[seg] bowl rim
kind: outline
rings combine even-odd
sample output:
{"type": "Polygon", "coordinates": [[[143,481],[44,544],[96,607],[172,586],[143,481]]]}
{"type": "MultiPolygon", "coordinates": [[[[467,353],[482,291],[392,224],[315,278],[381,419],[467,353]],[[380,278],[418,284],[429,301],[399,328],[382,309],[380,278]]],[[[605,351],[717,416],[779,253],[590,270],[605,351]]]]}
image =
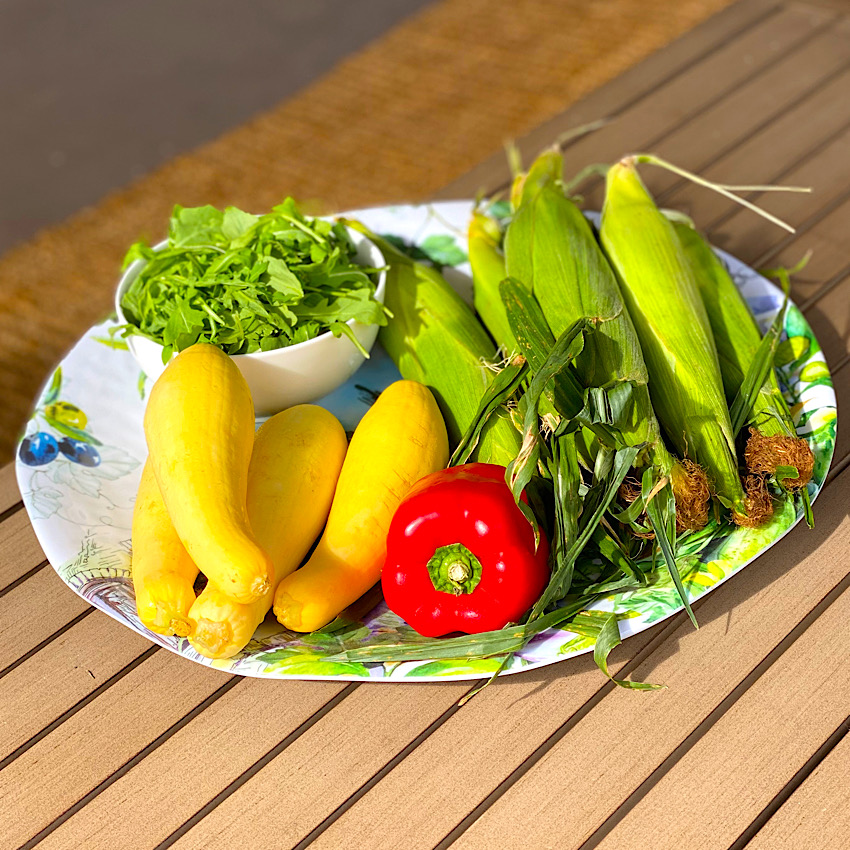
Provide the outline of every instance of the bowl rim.
{"type": "MultiPolygon", "coordinates": [[[[383,305],[386,286],[386,259],[378,245],[362,233],[346,225],[343,225],[356,248],[365,245],[380,262],[374,264],[379,270],[374,297],[383,305]]],[[[130,325],[121,307],[121,299],[123,295],[141,271],[147,261],[142,259],[136,259],[126,268],[119,279],[115,293],[115,309],[119,323],[130,325]]],[[[325,330],[313,338],[302,342],[265,351],[259,351],[242,354],[229,354],[228,357],[239,358],[245,357],[259,359],[272,355],[281,356],[283,352],[302,351],[314,344],[318,343],[328,337],[335,338],[331,330],[325,330]]],[[[144,340],[160,349],[165,348],[162,344],[141,333],[131,333],[126,336],[127,343],[134,337],[144,340]]],[[[364,327],[372,327],[375,323],[365,324],[352,317],[344,323],[353,329],[357,325],[364,327]]],[[[168,245],[167,238],[151,246],[154,251],[159,251],[168,245]]],[[[336,218],[316,216],[323,220],[335,222],[336,218]]]]}

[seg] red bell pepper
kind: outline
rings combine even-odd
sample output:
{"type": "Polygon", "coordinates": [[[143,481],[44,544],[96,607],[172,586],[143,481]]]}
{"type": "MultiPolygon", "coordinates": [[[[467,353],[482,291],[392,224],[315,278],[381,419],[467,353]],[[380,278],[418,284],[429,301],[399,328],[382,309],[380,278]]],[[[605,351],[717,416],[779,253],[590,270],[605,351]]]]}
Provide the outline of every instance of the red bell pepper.
{"type": "Polygon", "coordinates": [[[535,553],[533,528],[516,505],[505,480],[505,468],[499,465],[476,463],[441,470],[420,480],[402,501],[391,522],[387,542],[387,558],[382,574],[382,588],[388,607],[424,636],[435,637],[456,631],[472,634],[498,629],[518,620],[538,599],[549,579],[548,543],[543,535],[535,553]]]}

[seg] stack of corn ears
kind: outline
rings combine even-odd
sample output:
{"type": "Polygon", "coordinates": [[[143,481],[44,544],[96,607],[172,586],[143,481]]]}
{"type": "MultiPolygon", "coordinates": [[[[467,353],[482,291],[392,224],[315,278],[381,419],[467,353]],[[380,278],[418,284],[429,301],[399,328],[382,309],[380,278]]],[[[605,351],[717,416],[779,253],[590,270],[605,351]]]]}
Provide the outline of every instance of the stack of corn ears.
{"type": "MultiPolygon", "coordinates": [[[[580,322],[591,323],[570,366],[552,380],[540,402],[544,440],[550,435],[549,471],[557,495],[559,464],[570,465],[571,439],[586,473],[572,492],[598,497],[601,480],[609,482],[614,448],[634,447],[633,486],[622,485],[619,495],[636,503],[618,513],[614,504],[591,535],[606,560],[623,565],[625,574],[635,549],[618,541],[611,520],[619,521],[641,537],[654,535],[684,599],[675,560],[677,532],[696,531],[706,524],[711,495],[742,526],[759,526],[771,516],[773,505],[764,476],[770,474],[787,492],[804,486],[812,473],[811,451],[798,437],[772,368],[765,370],[763,384],[748,402],[744,391],[762,346],[762,337],[747,306],[722,264],[694,229],[661,213],[636,172],[636,159],[629,156],[606,171],[606,192],[599,237],[563,188],[561,154],[549,150],[515,180],[511,193],[512,216],[503,237],[498,223],[476,210],[468,232],[476,309],[504,354],[521,353],[528,361],[531,375],[539,375],[546,359],[528,343],[528,327],[535,326],[537,341],[550,349],[580,322]],[[607,400],[607,426],[617,436],[613,449],[588,418],[591,398],[597,405],[602,392],[607,400]],[[735,439],[742,409],[752,428],[746,455],[749,472],[742,481],[735,439]],[[738,405],[734,426],[729,407],[738,405]]],[[[581,538],[581,506],[578,517],[564,514],[564,531],[581,538]]],[[[544,476],[546,463],[534,455],[544,476]]],[[[569,539],[560,548],[573,551],[569,539]]]]}

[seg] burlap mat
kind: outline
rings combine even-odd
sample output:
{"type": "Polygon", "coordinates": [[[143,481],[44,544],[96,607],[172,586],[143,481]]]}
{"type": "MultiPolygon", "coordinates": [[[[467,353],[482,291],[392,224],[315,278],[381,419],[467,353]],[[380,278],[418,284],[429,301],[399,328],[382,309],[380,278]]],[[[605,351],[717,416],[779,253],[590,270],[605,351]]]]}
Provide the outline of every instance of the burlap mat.
{"type": "Polygon", "coordinates": [[[261,212],[290,193],[315,212],[423,199],[501,147],[506,139],[522,135],[726,5],[725,0],[442,0],[406,21],[280,106],[193,152],[180,157],[5,254],[0,261],[0,460],[8,461],[39,387],[60,357],[88,327],[109,313],[120,264],[125,248],[138,237],[162,238],[172,204],[231,204],[261,212]]]}

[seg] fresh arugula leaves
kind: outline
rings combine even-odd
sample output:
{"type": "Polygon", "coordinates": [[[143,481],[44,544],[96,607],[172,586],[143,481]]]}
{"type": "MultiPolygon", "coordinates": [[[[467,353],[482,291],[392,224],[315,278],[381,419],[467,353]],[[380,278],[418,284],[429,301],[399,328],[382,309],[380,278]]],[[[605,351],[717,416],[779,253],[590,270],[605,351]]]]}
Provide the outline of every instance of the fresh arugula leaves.
{"type": "Polygon", "coordinates": [[[356,263],[354,246],[344,225],[304,216],[290,197],[264,216],[253,215],[231,206],[223,211],[211,206],[191,208],[175,206],[170,222],[168,244],[159,251],[140,241],[127,251],[123,267],[140,258],[146,264],[122,298],[121,306],[127,321],[122,333],[143,335],[163,345],[163,360],[198,342],[214,343],[230,355],[277,349],[312,339],[324,332],[348,336],[360,347],[346,323],[353,319],[365,324],[386,325],[388,312],[375,298],[375,270],[356,263]]]}

